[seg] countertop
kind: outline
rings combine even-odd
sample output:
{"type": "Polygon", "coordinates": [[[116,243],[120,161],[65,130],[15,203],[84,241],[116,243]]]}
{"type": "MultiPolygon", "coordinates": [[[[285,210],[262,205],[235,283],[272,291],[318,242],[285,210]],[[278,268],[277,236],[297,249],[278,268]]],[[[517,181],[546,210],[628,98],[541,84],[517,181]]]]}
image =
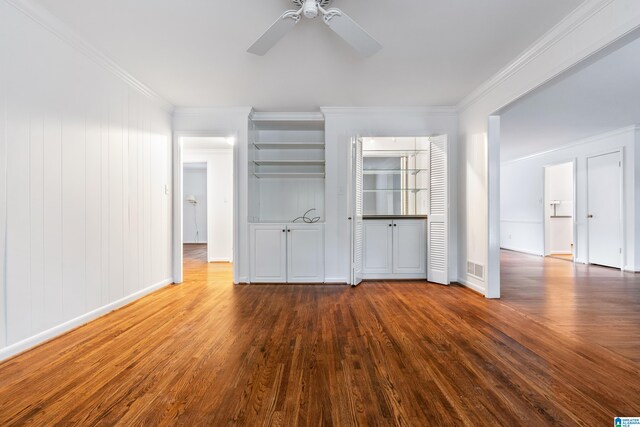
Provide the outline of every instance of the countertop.
{"type": "Polygon", "coordinates": [[[363,216],[363,220],[389,220],[416,219],[428,219],[428,215],[367,215],[363,216]]]}

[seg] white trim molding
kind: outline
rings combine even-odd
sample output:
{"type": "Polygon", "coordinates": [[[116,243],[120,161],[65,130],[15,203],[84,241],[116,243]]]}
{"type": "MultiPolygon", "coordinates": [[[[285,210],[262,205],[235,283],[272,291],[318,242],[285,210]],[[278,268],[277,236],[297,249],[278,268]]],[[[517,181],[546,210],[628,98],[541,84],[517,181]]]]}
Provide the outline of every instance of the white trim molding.
{"type": "MultiPolygon", "coordinates": [[[[212,115],[231,114],[246,114],[248,119],[253,110],[253,107],[240,106],[236,107],[181,107],[175,108],[173,112],[173,118],[190,117],[204,117],[212,115]]],[[[190,132],[195,135],[188,135],[191,136],[195,136],[206,135],[208,132],[203,131],[198,135],[198,132],[190,132]]]]}
{"type": "Polygon", "coordinates": [[[532,61],[545,52],[560,41],[569,36],[584,23],[595,15],[615,0],[587,0],[557,24],[514,60],[504,68],[468,95],[457,105],[458,110],[462,111],[503,83],[518,72],[532,61]]]}
{"type": "Polygon", "coordinates": [[[0,361],[21,353],[83,325],[105,315],[157,290],[173,283],[173,279],[166,279],[130,295],[89,312],[21,341],[4,348],[0,352],[0,361]]]}
{"type": "Polygon", "coordinates": [[[136,90],[157,104],[166,111],[170,113],[174,110],[174,106],[159,95],[146,85],[137,79],[79,35],[43,7],[39,5],[32,0],[4,0],[9,4],[67,44],[86,56],[98,65],[119,78],[136,90]]]}
{"type": "Polygon", "coordinates": [[[321,107],[321,110],[324,115],[351,115],[355,114],[370,115],[381,114],[379,115],[394,114],[421,115],[441,114],[446,115],[457,115],[457,107],[453,106],[435,106],[431,107],[426,106],[422,107],[321,107]]]}
{"type": "MultiPolygon", "coordinates": [[[[516,158],[501,162],[501,165],[506,165],[542,156],[559,151],[571,148],[585,144],[600,141],[598,140],[608,139],[620,135],[633,132],[640,131],[640,125],[632,125],[626,127],[620,128],[577,140],[566,143],[552,149],[537,153],[516,158]]],[[[566,162],[572,161],[571,159],[566,162]]]]}
{"type": "Polygon", "coordinates": [[[301,122],[301,121],[308,122],[322,122],[325,120],[323,112],[260,112],[255,110],[250,113],[250,118],[255,121],[278,121],[301,122]]]}

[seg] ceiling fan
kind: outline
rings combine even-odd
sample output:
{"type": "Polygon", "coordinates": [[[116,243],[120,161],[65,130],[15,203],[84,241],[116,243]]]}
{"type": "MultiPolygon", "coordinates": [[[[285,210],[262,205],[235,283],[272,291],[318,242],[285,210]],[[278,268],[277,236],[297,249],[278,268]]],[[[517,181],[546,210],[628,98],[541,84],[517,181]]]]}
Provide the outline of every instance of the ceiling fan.
{"type": "Polygon", "coordinates": [[[351,18],[338,8],[325,9],[333,0],[291,0],[299,9],[286,11],[248,50],[247,52],[261,56],[265,54],[297,24],[303,16],[309,19],[314,19],[321,14],[325,23],[336,33],[363,56],[370,57],[379,51],[383,47],[351,18]]]}

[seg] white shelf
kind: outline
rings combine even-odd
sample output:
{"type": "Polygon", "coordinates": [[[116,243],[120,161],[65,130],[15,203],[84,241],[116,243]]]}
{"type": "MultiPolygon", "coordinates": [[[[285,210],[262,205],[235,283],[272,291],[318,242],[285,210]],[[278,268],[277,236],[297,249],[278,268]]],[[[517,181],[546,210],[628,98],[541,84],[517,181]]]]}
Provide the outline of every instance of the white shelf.
{"type": "Polygon", "coordinates": [[[324,166],[326,161],[322,160],[254,160],[254,164],[258,166],[324,166]]]}
{"type": "Polygon", "coordinates": [[[325,149],[325,143],[316,143],[294,142],[255,142],[254,145],[258,150],[269,149],[279,150],[282,149],[325,149]]]}
{"type": "Polygon", "coordinates": [[[312,179],[325,178],[325,173],[267,173],[257,172],[253,175],[260,179],[276,179],[283,178],[306,179],[312,179]]]}

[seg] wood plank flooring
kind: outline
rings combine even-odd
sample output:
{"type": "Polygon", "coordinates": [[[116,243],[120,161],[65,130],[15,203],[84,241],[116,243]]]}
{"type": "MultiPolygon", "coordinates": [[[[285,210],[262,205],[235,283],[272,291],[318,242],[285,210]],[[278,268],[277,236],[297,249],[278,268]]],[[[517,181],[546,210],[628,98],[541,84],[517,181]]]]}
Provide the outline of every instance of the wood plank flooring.
{"type": "MultiPolygon", "coordinates": [[[[640,415],[640,365],[579,335],[552,327],[507,302],[486,300],[468,289],[415,282],[370,282],[354,289],[344,286],[232,286],[230,265],[203,263],[201,247],[186,255],[186,284],[166,288],[113,313],[0,365],[0,425],[278,425],[287,426],[300,425],[473,425],[478,426],[611,425],[614,416],[640,415]]],[[[522,280],[513,272],[513,281],[522,280]]]]}
{"type": "Polygon", "coordinates": [[[521,312],[533,316],[539,321],[551,328],[579,336],[586,340],[603,346],[630,359],[640,363],[640,275],[602,267],[577,264],[563,260],[526,255],[514,252],[504,251],[502,255],[502,301],[521,312]]]}

